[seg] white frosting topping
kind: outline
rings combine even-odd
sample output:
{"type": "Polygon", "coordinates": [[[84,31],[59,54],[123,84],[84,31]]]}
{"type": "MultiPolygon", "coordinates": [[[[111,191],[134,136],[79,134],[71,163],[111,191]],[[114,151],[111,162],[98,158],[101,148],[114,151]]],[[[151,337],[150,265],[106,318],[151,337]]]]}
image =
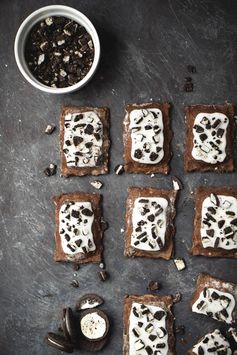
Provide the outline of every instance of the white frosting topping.
{"type": "Polygon", "coordinates": [[[107,328],[105,318],[101,317],[96,311],[92,313],[89,313],[83,317],[82,318],[80,322],[81,328],[83,335],[90,339],[98,339],[104,336],[105,333],[107,328]]]}
{"type": "Polygon", "coordinates": [[[129,318],[129,355],[144,355],[151,354],[168,355],[168,336],[166,326],[166,322],[167,314],[161,307],[133,302],[129,318]],[[150,352],[145,349],[147,348],[150,352]]]}
{"type": "Polygon", "coordinates": [[[96,249],[94,242],[92,231],[92,226],[94,219],[94,215],[91,204],[90,202],[74,202],[70,201],[63,204],[60,209],[59,216],[59,232],[61,239],[61,243],[63,251],[67,254],[72,255],[79,253],[87,253],[96,249]]]}
{"type": "Polygon", "coordinates": [[[167,212],[168,202],[165,198],[159,197],[140,197],[135,200],[133,209],[132,220],[133,229],[131,239],[131,245],[138,249],[150,251],[157,251],[163,248],[165,244],[166,222],[166,216],[167,212]]]}
{"type": "Polygon", "coordinates": [[[227,323],[231,323],[233,319],[232,318],[232,313],[235,307],[235,299],[232,294],[226,292],[222,292],[216,289],[212,288],[205,288],[200,294],[197,300],[192,306],[192,311],[198,313],[207,315],[217,320],[226,322],[227,323]]]}
{"type": "Polygon", "coordinates": [[[93,167],[100,164],[98,164],[102,153],[103,135],[103,127],[102,123],[100,119],[96,113],[92,111],[80,113],[69,113],[65,116],[64,133],[64,140],[63,151],[65,155],[66,161],[68,167],[93,167]]]}
{"type": "Polygon", "coordinates": [[[192,155],[194,159],[203,161],[211,164],[215,164],[218,162],[223,162],[226,157],[226,138],[227,128],[229,121],[228,117],[221,113],[216,112],[214,113],[199,113],[196,117],[194,122],[193,131],[193,137],[194,135],[193,144],[192,155]]]}
{"type": "Polygon", "coordinates": [[[232,353],[229,342],[226,339],[220,332],[217,328],[216,330],[215,330],[211,333],[206,334],[193,348],[192,350],[195,354],[200,355],[200,354],[205,355],[210,355],[208,354],[217,355],[231,355],[232,353]]]}
{"type": "Polygon", "coordinates": [[[162,114],[161,110],[153,108],[148,109],[135,109],[130,112],[130,125],[132,145],[131,150],[131,156],[133,160],[140,163],[149,164],[157,164],[163,159],[164,155],[164,151],[163,147],[164,141],[164,137],[163,128],[164,130],[162,114]]]}
{"type": "Polygon", "coordinates": [[[202,243],[204,248],[210,247],[214,248],[220,248],[228,250],[235,249],[237,248],[237,199],[232,196],[218,195],[212,194],[204,200],[202,206],[202,210],[201,233],[202,243]]]}

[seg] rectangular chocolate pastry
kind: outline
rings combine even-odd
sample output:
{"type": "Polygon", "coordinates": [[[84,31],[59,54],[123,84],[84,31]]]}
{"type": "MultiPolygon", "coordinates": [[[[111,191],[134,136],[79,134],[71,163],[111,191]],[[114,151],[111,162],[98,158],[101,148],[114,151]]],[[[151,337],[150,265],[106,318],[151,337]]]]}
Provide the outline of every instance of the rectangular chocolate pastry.
{"type": "Polygon", "coordinates": [[[234,116],[234,108],[232,104],[227,103],[223,105],[198,105],[185,107],[186,121],[186,143],[184,159],[185,171],[187,172],[198,171],[203,172],[207,171],[220,172],[230,172],[234,171],[233,146],[235,121],[234,116]]]}
{"type": "Polygon", "coordinates": [[[131,173],[146,173],[144,174],[159,173],[168,174],[169,170],[169,163],[172,155],[171,148],[172,130],[171,132],[169,113],[170,107],[170,103],[146,103],[142,104],[130,104],[125,107],[124,132],[123,134],[124,150],[124,167],[126,172],[131,173]]]}
{"type": "Polygon", "coordinates": [[[65,261],[79,263],[100,262],[102,258],[102,243],[103,233],[101,225],[101,220],[102,216],[101,205],[102,196],[100,194],[76,192],[61,195],[53,198],[54,202],[56,206],[55,211],[55,238],[56,244],[55,257],[55,261],[65,261]]]}
{"type": "Polygon", "coordinates": [[[128,194],[126,206],[126,218],[125,241],[125,256],[136,257],[162,258],[167,260],[172,258],[173,252],[173,237],[175,232],[175,228],[173,222],[176,213],[175,208],[175,204],[177,193],[175,190],[170,190],[150,188],[144,188],[132,187],[128,189],[128,194]]]}
{"type": "Polygon", "coordinates": [[[60,137],[61,159],[61,175],[66,177],[71,176],[96,175],[104,174],[108,173],[108,158],[110,142],[109,139],[109,110],[105,108],[79,107],[71,106],[62,108],[60,123],[60,137]]]}
{"type": "Polygon", "coordinates": [[[210,257],[218,257],[237,258],[237,188],[231,187],[200,187],[196,190],[195,197],[195,210],[194,229],[192,249],[192,255],[202,255],[210,257]]]}
{"type": "Polygon", "coordinates": [[[212,332],[207,334],[200,339],[199,340],[193,347],[193,348],[188,351],[188,354],[191,355],[210,354],[231,355],[232,353],[229,342],[227,340],[221,333],[218,329],[216,329],[212,332]]]}
{"type": "Polygon", "coordinates": [[[148,354],[172,355],[175,354],[175,338],[173,332],[173,320],[174,320],[171,309],[173,304],[173,299],[171,295],[163,296],[146,295],[140,296],[133,295],[129,296],[127,295],[124,299],[124,323],[123,346],[123,355],[148,354]]]}
{"type": "Polygon", "coordinates": [[[216,320],[232,324],[236,323],[237,319],[237,285],[233,283],[223,281],[212,276],[206,273],[201,273],[198,277],[195,291],[193,295],[191,303],[193,312],[202,314],[210,317],[216,320]]]}

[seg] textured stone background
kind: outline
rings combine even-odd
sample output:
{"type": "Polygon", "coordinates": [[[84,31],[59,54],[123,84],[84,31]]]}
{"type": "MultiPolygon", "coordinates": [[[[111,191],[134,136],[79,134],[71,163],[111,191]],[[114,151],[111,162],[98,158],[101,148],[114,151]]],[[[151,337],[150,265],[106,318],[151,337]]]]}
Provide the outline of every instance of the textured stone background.
{"type": "Polygon", "coordinates": [[[236,185],[236,174],[184,174],[183,167],[184,117],[183,104],[236,102],[237,72],[236,68],[237,32],[237,1],[156,0],[117,1],[101,0],[62,1],[30,0],[1,0],[0,7],[1,78],[0,93],[1,113],[0,118],[1,180],[0,199],[1,210],[0,223],[1,228],[0,247],[0,355],[46,355],[59,353],[44,343],[44,337],[48,330],[57,331],[62,306],[73,306],[78,298],[86,292],[96,292],[105,298],[105,307],[109,312],[112,322],[111,338],[107,347],[101,353],[105,355],[120,355],[122,347],[122,301],[125,293],[144,294],[149,279],[157,279],[163,284],[162,295],[179,291],[183,292],[183,301],[174,307],[177,324],[185,324],[186,330],[183,343],[177,335],[177,354],[182,355],[205,332],[218,327],[219,323],[191,313],[189,304],[198,272],[205,271],[231,281],[237,281],[235,260],[213,259],[188,256],[191,244],[194,202],[192,192],[198,185],[236,185]],[[101,284],[96,275],[98,268],[95,264],[83,267],[78,271],[79,289],[70,287],[74,271],[70,264],[55,263],[53,259],[54,245],[54,208],[51,196],[64,192],[81,191],[95,191],[89,183],[93,177],[62,179],[58,170],[58,175],[47,179],[42,172],[51,161],[59,164],[59,146],[58,131],[49,137],[43,133],[47,123],[52,122],[58,126],[60,107],[65,104],[108,106],[111,110],[111,174],[103,176],[104,216],[110,226],[104,240],[106,265],[111,276],[107,282],[101,284]],[[84,89],[71,95],[53,96],[39,92],[26,83],[16,67],[13,52],[14,37],[20,24],[28,14],[42,6],[55,3],[70,5],[85,13],[92,21],[99,32],[102,48],[101,62],[96,76],[84,89]],[[132,185],[172,188],[171,178],[173,174],[181,178],[185,187],[180,196],[177,209],[176,255],[185,258],[188,269],[178,273],[172,261],[130,259],[123,257],[123,236],[120,231],[124,224],[124,212],[127,188],[132,185]],[[168,177],[160,176],[128,175],[116,176],[113,172],[114,166],[122,161],[122,131],[123,107],[125,103],[146,102],[152,99],[172,102],[172,124],[174,132],[172,170],[168,177]],[[195,64],[198,72],[193,77],[195,88],[194,93],[183,93],[182,88],[187,64],[195,64]]]}

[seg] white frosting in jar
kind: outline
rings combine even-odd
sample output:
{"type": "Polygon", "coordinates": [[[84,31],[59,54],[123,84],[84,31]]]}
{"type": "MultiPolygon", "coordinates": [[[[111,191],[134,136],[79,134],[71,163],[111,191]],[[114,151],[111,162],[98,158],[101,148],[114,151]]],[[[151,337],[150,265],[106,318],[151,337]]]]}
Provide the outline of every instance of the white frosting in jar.
{"type": "Polygon", "coordinates": [[[164,134],[163,132],[164,128],[162,114],[161,109],[150,108],[148,109],[135,109],[130,112],[130,125],[132,145],[131,150],[131,156],[134,161],[145,164],[157,164],[163,159],[164,155],[164,151],[163,147],[164,143],[164,134]]]}
{"type": "Polygon", "coordinates": [[[223,292],[213,288],[205,288],[200,294],[197,300],[192,306],[192,312],[198,313],[210,316],[214,319],[228,323],[232,323],[233,318],[232,317],[232,313],[235,307],[235,299],[232,294],[227,292],[223,292]]]}
{"type": "Polygon", "coordinates": [[[226,155],[226,138],[227,128],[229,121],[228,116],[218,112],[213,113],[199,113],[196,117],[194,121],[193,132],[193,145],[192,154],[193,158],[197,160],[201,160],[207,163],[214,164],[225,161],[226,155]]]}
{"type": "Polygon", "coordinates": [[[69,113],[65,116],[64,131],[64,138],[63,151],[66,159],[66,163],[68,167],[94,167],[98,165],[100,157],[102,153],[103,135],[103,127],[102,123],[100,119],[96,113],[92,111],[80,113],[69,113]]]}
{"type": "Polygon", "coordinates": [[[203,201],[202,208],[201,234],[202,244],[204,248],[210,247],[213,248],[220,248],[228,250],[237,249],[237,200],[234,196],[216,195],[212,194],[203,201]]]}
{"type": "Polygon", "coordinates": [[[165,244],[166,222],[166,216],[167,212],[168,202],[165,198],[159,197],[140,197],[135,199],[132,216],[132,221],[133,229],[131,239],[131,245],[138,249],[150,251],[157,251],[163,248],[165,244]]]}
{"type": "Polygon", "coordinates": [[[149,351],[152,350],[152,354],[157,354],[155,353],[162,355],[167,355],[169,350],[168,345],[168,335],[166,325],[166,320],[167,316],[166,312],[160,307],[141,303],[133,302],[129,318],[129,355],[146,355],[151,353],[146,350],[146,348],[150,348],[149,351]]]}
{"type": "Polygon", "coordinates": [[[105,319],[102,317],[95,311],[96,312],[89,313],[87,314],[83,317],[82,318],[80,322],[82,334],[89,339],[98,339],[104,336],[105,333],[107,328],[105,319]]]}
{"type": "Polygon", "coordinates": [[[220,332],[217,328],[216,330],[215,330],[211,333],[206,334],[193,348],[192,350],[195,354],[200,355],[198,354],[208,355],[212,354],[213,355],[225,354],[226,355],[231,355],[232,353],[229,342],[226,339],[220,332]],[[225,351],[225,353],[221,353],[221,351],[225,351]]]}
{"type": "Polygon", "coordinates": [[[72,202],[66,202],[61,206],[59,214],[59,233],[61,238],[61,242],[62,248],[65,254],[72,255],[79,253],[83,253],[85,254],[96,249],[92,232],[92,226],[94,219],[94,214],[92,208],[91,202],[72,202]]]}

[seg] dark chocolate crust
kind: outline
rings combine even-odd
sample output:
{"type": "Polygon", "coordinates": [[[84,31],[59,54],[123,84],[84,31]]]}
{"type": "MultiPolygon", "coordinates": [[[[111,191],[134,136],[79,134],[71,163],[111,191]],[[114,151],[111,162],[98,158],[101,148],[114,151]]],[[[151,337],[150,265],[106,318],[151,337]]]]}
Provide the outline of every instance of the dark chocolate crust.
{"type": "Polygon", "coordinates": [[[61,165],[61,175],[65,177],[74,176],[95,175],[107,174],[108,172],[109,149],[110,145],[109,134],[109,108],[78,107],[74,106],[67,106],[62,108],[60,122],[60,143],[61,165]],[[64,128],[65,130],[64,123],[65,115],[69,113],[82,113],[88,111],[92,111],[96,113],[99,117],[102,123],[103,127],[103,139],[102,152],[103,160],[101,165],[93,167],[68,167],[66,163],[66,159],[63,151],[64,137],[64,128]]]}
{"type": "Polygon", "coordinates": [[[173,222],[176,214],[175,205],[177,191],[173,190],[158,189],[150,188],[146,188],[130,187],[128,190],[128,194],[126,206],[126,212],[125,221],[126,225],[125,230],[125,246],[124,255],[130,257],[139,257],[158,258],[162,258],[168,260],[172,258],[173,254],[173,237],[175,233],[175,228],[173,222]],[[167,225],[165,237],[165,245],[163,249],[158,251],[148,251],[137,249],[131,245],[131,238],[133,227],[132,220],[132,216],[135,199],[141,197],[162,197],[168,199],[167,220],[167,225]]]}
{"type": "Polygon", "coordinates": [[[167,318],[166,322],[168,337],[168,345],[169,349],[168,351],[168,355],[175,355],[175,337],[173,331],[173,326],[174,318],[171,310],[173,303],[173,299],[171,295],[163,296],[158,296],[146,294],[142,296],[132,295],[131,296],[127,295],[125,296],[124,301],[123,327],[124,331],[123,332],[123,355],[129,355],[129,318],[131,310],[132,304],[134,302],[157,306],[161,307],[163,309],[167,312],[167,318]]]}
{"type": "Polygon", "coordinates": [[[211,193],[220,194],[237,198],[237,188],[231,187],[199,187],[195,192],[195,210],[194,227],[193,238],[192,249],[191,251],[192,255],[201,255],[211,257],[218,257],[233,258],[237,259],[237,249],[227,250],[220,248],[213,248],[209,247],[205,249],[202,244],[200,231],[201,229],[201,224],[202,204],[206,197],[208,197],[211,193]]]}
{"type": "Polygon", "coordinates": [[[102,216],[101,205],[102,195],[94,193],[88,193],[76,192],[74,193],[62,194],[62,195],[54,197],[53,200],[56,206],[55,211],[55,238],[56,246],[55,253],[54,257],[55,261],[60,261],[75,262],[79,264],[88,263],[99,263],[102,259],[102,254],[103,248],[102,243],[103,233],[101,225],[101,220],[102,216]],[[95,251],[86,254],[80,253],[73,255],[69,255],[65,254],[62,248],[61,243],[61,238],[59,232],[59,214],[61,206],[67,201],[82,202],[91,202],[92,207],[94,214],[94,219],[92,227],[92,231],[94,240],[96,247],[95,251]]]}
{"type": "Polygon", "coordinates": [[[235,307],[232,313],[233,323],[236,323],[237,319],[237,284],[231,283],[232,282],[227,282],[221,279],[216,278],[207,273],[202,273],[197,277],[196,287],[195,291],[192,297],[191,304],[191,306],[196,302],[204,288],[214,288],[222,292],[227,292],[231,294],[232,294],[235,299],[235,307]]]}
{"type": "Polygon", "coordinates": [[[234,171],[233,147],[234,133],[235,124],[234,113],[234,105],[227,103],[222,105],[199,105],[189,106],[185,107],[186,131],[186,139],[184,159],[184,167],[186,172],[191,172],[196,171],[205,172],[209,171],[216,172],[230,172],[234,171]],[[222,162],[217,162],[216,164],[212,164],[199,160],[194,159],[192,155],[193,141],[193,129],[194,121],[197,115],[203,112],[208,113],[212,113],[217,112],[225,114],[229,119],[229,123],[227,127],[227,133],[226,137],[227,141],[226,150],[226,159],[222,162]]]}
{"type": "Polygon", "coordinates": [[[156,173],[168,174],[170,169],[169,164],[172,155],[171,144],[171,140],[173,135],[171,129],[169,113],[170,107],[170,103],[157,103],[153,103],[135,104],[129,104],[125,106],[125,114],[123,135],[124,153],[124,168],[127,173],[143,173],[147,174],[156,173]],[[147,164],[139,163],[133,160],[131,156],[131,145],[132,147],[131,133],[129,128],[130,120],[130,112],[135,109],[148,109],[150,108],[156,108],[161,110],[163,116],[164,132],[164,156],[162,160],[157,164],[147,164]]]}

